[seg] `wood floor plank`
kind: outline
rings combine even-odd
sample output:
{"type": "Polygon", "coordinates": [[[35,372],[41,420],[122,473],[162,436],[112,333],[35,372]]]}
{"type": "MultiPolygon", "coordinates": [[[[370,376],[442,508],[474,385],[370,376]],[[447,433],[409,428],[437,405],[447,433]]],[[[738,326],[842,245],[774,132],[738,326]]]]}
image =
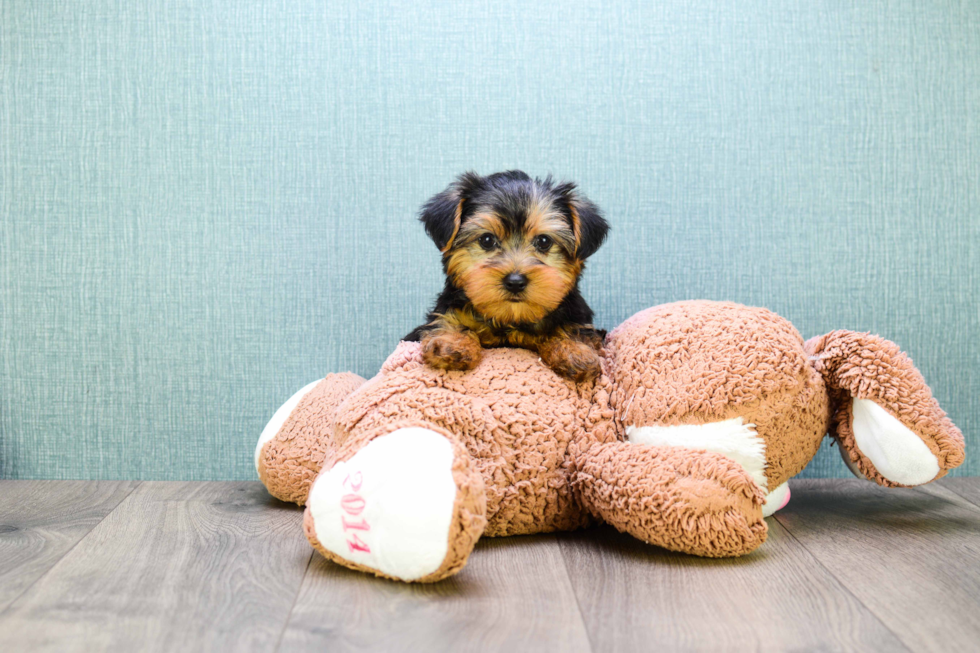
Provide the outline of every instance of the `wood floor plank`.
{"type": "Polygon", "coordinates": [[[945,478],[938,481],[934,484],[943,487],[955,493],[979,507],[980,507],[980,477],[960,477],[958,478],[945,478]]]}
{"type": "Polygon", "coordinates": [[[793,482],[791,503],[776,519],[911,649],[921,651],[976,650],[980,632],[980,509],[955,493],[935,483],[914,489],[887,489],[861,480],[808,480],[793,482]]]}
{"type": "Polygon", "coordinates": [[[414,651],[433,653],[440,651],[589,651],[589,643],[554,535],[481,540],[461,573],[437,584],[410,585],[377,578],[343,568],[315,555],[282,641],[281,651],[327,650],[334,651],[414,651]]]}
{"type": "Polygon", "coordinates": [[[272,500],[258,483],[210,483],[0,482],[0,640],[3,650],[274,650],[389,650],[394,651],[573,650],[619,651],[642,650],[970,650],[980,638],[980,479],[948,479],[913,490],[891,490],[855,480],[794,481],[792,502],[770,522],[770,540],[755,554],[736,560],[708,560],[665,552],[603,527],[564,535],[482,540],[462,574],[436,585],[405,585],[346,570],[315,556],[301,533],[301,510],[272,500]]]}
{"type": "Polygon", "coordinates": [[[706,559],[666,551],[605,527],[561,535],[559,540],[594,650],[599,651],[714,651],[861,650],[904,651],[896,637],[779,525],[771,519],[768,541],[759,549],[746,557],[731,559],[706,559]]]}
{"type": "Polygon", "coordinates": [[[151,651],[274,650],[313,552],[302,534],[300,509],[274,501],[259,483],[150,483],[143,483],[45,575],[14,602],[0,618],[0,638],[10,650],[86,650],[151,651]]]}
{"type": "Polygon", "coordinates": [[[32,584],[52,567],[124,499],[137,487],[138,482],[114,481],[25,481],[3,480],[0,484],[0,614],[32,584]]]}

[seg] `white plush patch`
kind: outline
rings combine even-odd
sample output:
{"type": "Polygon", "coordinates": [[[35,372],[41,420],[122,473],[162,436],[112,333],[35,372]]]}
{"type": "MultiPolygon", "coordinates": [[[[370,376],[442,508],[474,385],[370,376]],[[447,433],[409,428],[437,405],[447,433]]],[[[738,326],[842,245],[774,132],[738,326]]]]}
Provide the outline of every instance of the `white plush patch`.
{"type": "Polygon", "coordinates": [[[626,433],[631,443],[703,449],[722,454],[736,461],[745,469],[760,488],[767,490],[767,481],[764,473],[766,464],[765,457],[765,442],[754,429],[754,424],[744,424],[741,416],[727,420],[702,424],[663,426],[627,426],[626,433]]]}
{"type": "Polygon", "coordinates": [[[263,430],[257,444],[254,456],[256,471],[258,471],[259,465],[259,460],[263,446],[277,435],[285,422],[298,404],[321,380],[317,380],[307,385],[297,392],[291,397],[281,406],[276,411],[263,430]]]}
{"type": "Polygon", "coordinates": [[[853,432],[858,449],[869,458],[881,475],[890,481],[905,485],[919,485],[933,480],[940,470],[938,461],[923,441],[884,408],[870,399],[853,399],[853,432]]]}
{"type": "Polygon", "coordinates": [[[767,494],[762,510],[763,517],[769,517],[787,504],[790,492],[788,482],[785,482],[778,486],[771,492],[767,494]]]}
{"type": "Polygon", "coordinates": [[[376,569],[388,575],[408,581],[414,580],[436,571],[447,555],[449,532],[457,490],[452,474],[453,453],[449,440],[430,429],[413,427],[399,429],[373,440],[346,462],[340,462],[317,478],[306,501],[312,517],[317,538],[324,548],[350,561],[376,569]]]}

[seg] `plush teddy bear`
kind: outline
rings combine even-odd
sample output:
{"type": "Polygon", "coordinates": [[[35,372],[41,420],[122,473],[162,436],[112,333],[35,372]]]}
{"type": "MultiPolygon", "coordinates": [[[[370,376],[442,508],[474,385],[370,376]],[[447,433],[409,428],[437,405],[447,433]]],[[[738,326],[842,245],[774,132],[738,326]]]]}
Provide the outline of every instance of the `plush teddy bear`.
{"type": "Polygon", "coordinates": [[[599,378],[579,385],[557,376],[529,350],[489,349],[478,367],[468,372],[436,370],[424,364],[418,343],[402,342],[369,382],[353,374],[333,374],[300,390],[276,412],[257,444],[256,463],[260,479],[275,497],[305,505],[304,529],[318,552],[345,566],[404,581],[434,582],[460,571],[478,538],[576,529],[600,520],[653,545],[702,556],[738,556],[751,552],[766,540],[766,517],[789,501],[788,481],[810,462],[828,431],[838,441],[843,458],[854,473],[885,486],[914,486],[939,478],[964,460],[963,436],[941,410],[912,361],[892,343],[869,334],[838,330],[805,342],[789,322],[767,310],[728,303],[697,301],[663,305],[640,312],[608,334],[599,378]]]}

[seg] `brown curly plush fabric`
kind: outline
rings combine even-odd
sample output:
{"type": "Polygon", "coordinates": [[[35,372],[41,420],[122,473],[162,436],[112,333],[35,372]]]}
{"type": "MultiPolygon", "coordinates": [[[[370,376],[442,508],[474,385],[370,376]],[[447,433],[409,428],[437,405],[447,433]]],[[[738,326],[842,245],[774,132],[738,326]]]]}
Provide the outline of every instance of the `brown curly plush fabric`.
{"type": "Polygon", "coordinates": [[[594,513],[616,528],[646,542],[674,550],[710,557],[738,556],[752,551],[765,541],[768,529],[761,515],[764,494],[739,465],[721,454],[692,455],[690,450],[613,442],[593,445],[580,457],[575,482],[581,489],[582,500],[594,513]]]}
{"type": "MultiPolygon", "coordinates": [[[[704,556],[729,556],[749,553],[765,541],[766,525],[762,518],[765,497],[801,470],[815,454],[836,413],[836,434],[867,476],[888,484],[860,454],[848,433],[850,397],[872,398],[918,435],[938,460],[943,473],[963,460],[963,439],[935,403],[921,376],[892,343],[862,334],[835,332],[805,343],[788,321],[766,310],[729,303],[699,301],[668,304],[637,313],[609,334],[602,360],[602,374],[593,382],[575,384],[557,376],[529,350],[489,348],[477,368],[467,372],[436,370],[423,363],[419,343],[400,343],[376,377],[362,384],[359,378],[336,379],[304,398],[277,436],[263,450],[259,467],[263,480],[276,495],[302,504],[314,470],[349,460],[373,441],[407,424],[441,434],[452,443],[456,493],[446,556],[437,570],[417,580],[436,580],[459,570],[480,535],[498,536],[575,529],[598,519],[659,546],[704,556]],[[758,458],[759,470],[750,470],[730,455],[705,444],[705,435],[733,425],[758,458]],[[668,444],[639,444],[626,438],[629,428],[657,434],[668,444]]],[[[325,550],[316,543],[314,518],[308,507],[304,523],[315,547],[340,564],[379,573],[325,550]]]]}
{"type": "Polygon", "coordinates": [[[273,439],[266,443],[259,455],[258,472],[260,480],[272,495],[281,500],[301,505],[305,503],[310,484],[322,468],[324,459],[333,446],[334,417],[341,402],[365,382],[361,376],[349,373],[329,374],[302,398],[273,439]]]}
{"type": "Polygon", "coordinates": [[[854,436],[852,407],[854,399],[869,399],[885,408],[904,425],[920,437],[938,461],[940,470],[936,478],[944,476],[949,470],[961,464],[965,457],[965,445],[962,433],[949,419],[933,397],[930,389],[910,358],[893,343],[871,334],[839,330],[808,340],[805,346],[814,367],[824,375],[838,406],[833,419],[833,430],[845,454],[866,478],[886,487],[904,487],[881,475],[870,459],[858,449],[854,436]]]}
{"type": "MultiPolygon", "coordinates": [[[[583,437],[593,407],[593,384],[577,385],[556,375],[531,352],[523,349],[493,349],[486,351],[480,365],[469,373],[434,369],[423,363],[420,343],[402,342],[370,385],[348,399],[338,417],[336,436],[340,457],[351,447],[359,448],[359,433],[380,428],[399,420],[450,430],[466,449],[485,480],[487,499],[487,535],[500,536],[574,529],[587,523],[588,517],[574,497],[569,481],[568,445],[574,438],[583,437]]],[[[606,430],[605,438],[614,439],[614,431],[606,430]]]]}
{"type": "Polygon", "coordinates": [[[826,432],[830,414],[827,394],[820,374],[808,364],[802,337],[788,321],[768,310],[729,303],[699,301],[674,303],[643,310],[612,331],[607,338],[607,356],[611,361],[615,391],[610,401],[623,425],[652,425],[703,424],[738,417],[754,425],[757,433],[765,441],[767,464],[765,473],[770,490],[800,472],[815,455],[826,432]]]}

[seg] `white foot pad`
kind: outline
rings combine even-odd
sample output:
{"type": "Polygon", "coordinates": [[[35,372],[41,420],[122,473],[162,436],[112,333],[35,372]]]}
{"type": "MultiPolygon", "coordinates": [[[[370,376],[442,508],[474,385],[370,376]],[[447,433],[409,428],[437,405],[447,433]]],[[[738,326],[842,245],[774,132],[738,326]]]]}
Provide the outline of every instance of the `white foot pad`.
{"type": "Polygon", "coordinates": [[[762,510],[763,517],[768,517],[784,507],[788,504],[790,497],[790,489],[787,481],[778,486],[771,492],[767,494],[762,510]]]}
{"type": "Polygon", "coordinates": [[[857,448],[870,460],[881,475],[892,482],[911,486],[923,484],[932,480],[940,471],[938,461],[923,441],[884,408],[870,400],[856,398],[853,402],[853,431],[857,448]]]}
{"type": "Polygon", "coordinates": [[[341,462],[319,476],[311,489],[307,502],[313,521],[316,537],[324,548],[349,561],[376,569],[390,576],[408,581],[417,579],[436,571],[447,555],[449,532],[457,490],[452,474],[453,454],[451,444],[442,435],[425,428],[412,427],[399,429],[373,440],[346,462],[341,462]]]}

